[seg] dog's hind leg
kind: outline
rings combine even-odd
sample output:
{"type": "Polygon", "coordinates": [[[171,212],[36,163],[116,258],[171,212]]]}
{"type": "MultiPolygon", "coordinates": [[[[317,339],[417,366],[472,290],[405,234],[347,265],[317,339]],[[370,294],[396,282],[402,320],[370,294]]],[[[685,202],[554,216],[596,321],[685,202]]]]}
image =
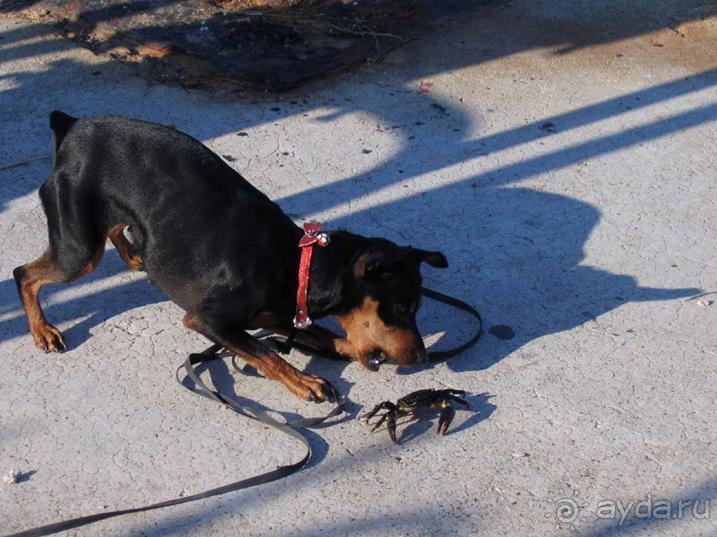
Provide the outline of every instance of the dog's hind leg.
{"type": "Polygon", "coordinates": [[[94,270],[103,255],[106,239],[106,234],[97,231],[97,224],[81,209],[67,210],[68,204],[78,204],[78,199],[61,199],[56,185],[50,180],[40,190],[40,196],[47,216],[50,246],[38,259],[14,269],[13,273],[20,298],[24,307],[30,331],[36,346],[48,352],[57,352],[65,348],[65,343],[61,332],[46,320],[39,300],[39,294],[42,287],[48,284],[68,283],[94,270]]]}

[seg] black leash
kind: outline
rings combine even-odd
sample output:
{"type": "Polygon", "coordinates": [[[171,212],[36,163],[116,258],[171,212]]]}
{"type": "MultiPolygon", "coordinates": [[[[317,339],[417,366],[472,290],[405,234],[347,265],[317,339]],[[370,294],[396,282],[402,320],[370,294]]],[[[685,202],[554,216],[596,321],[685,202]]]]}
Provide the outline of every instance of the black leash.
{"type": "Polygon", "coordinates": [[[440,361],[455,357],[476,344],[483,332],[483,321],[479,312],[474,308],[468,304],[460,300],[437,291],[422,287],[421,291],[424,296],[438,302],[448,305],[472,315],[478,322],[478,328],[474,335],[464,344],[449,350],[428,352],[429,358],[433,361],[440,361]]]}
{"type": "MultiPolygon", "coordinates": [[[[278,421],[262,409],[241,404],[231,397],[210,389],[201,379],[194,366],[200,364],[232,356],[233,367],[241,372],[233,354],[218,345],[213,345],[200,353],[190,354],[183,364],[177,369],[176,376],[179,383],[199,395],[219,403],[240,415],[253,419],[271,427],[301,442],[306,450],[304,456],[297,462],[279,467],[274,470],[188,496],[163,501],[140,507],[116,510],[79,517],[7,535],[3,537],[41,537],[72,529],[106,519],[128,514],[149,511],[182,504],[260,485],[287,477],[301,470],[309,461],[312,455],[311,445],[300,429],[316,427],[327,420],[344,412],[343,401],[339,402],[334,409],[324,416],[313,418],[300,418],[285,422],[278,421]],[[182,381],[188,377],[192,382],[194,387],[188,386],[182,381]],[[183,369],[185,374],[184,378],[179,377],[183,369]]],[[[422,295],[469,313],[478,320],[479,328],[475,335],[461,346],[445,351],[436,351],[428,353],[432,361],[444,360],[457,355],[474,345],[482,334],[483,324],[480,314],[471,306],[457,299],[426,288],[422,288],[422,295]]],[[[321,354],[326,354],[321,351],[299,343],[290,339],[280,343],[292,345],[299,349],[321,354]]],[[[337,356],[329,355],[332,359],[337,356]]]]}

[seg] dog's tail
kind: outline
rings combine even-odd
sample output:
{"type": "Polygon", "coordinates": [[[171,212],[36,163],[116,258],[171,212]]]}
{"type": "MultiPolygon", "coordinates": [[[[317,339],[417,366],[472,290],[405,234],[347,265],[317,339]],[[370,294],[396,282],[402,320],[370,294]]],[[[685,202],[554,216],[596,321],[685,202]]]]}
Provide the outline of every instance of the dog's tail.
{"type": "Polygon", "coordinates": [[[50,127],[53,132],[54,146],[54,151],[56,153],[62,142],[71,128],[78,120],[78,119],[71,116],[60,111],[56,110],[51,112],[49,117],[50,123],[50,127]]]}

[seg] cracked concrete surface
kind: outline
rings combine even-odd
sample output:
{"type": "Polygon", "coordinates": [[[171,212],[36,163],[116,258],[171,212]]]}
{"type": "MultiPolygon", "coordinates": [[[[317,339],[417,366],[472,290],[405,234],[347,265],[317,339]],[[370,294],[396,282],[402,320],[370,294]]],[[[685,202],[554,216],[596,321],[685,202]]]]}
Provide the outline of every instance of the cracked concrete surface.
{"type": "MultiPolygon", "coordinates": [[[[384,62],[280,96],[206,94],[144,83],[131,68],[107,62],[55,36],[50,29],[6,16],[0,19],[0,167],[49,153],[48,113],[55,107],[76,115],[118,113],[173,125],[205,142],[297,219],[322,218],[334,226],[445,251],[450,268],[424,271],[427,285],[463,298],[480,309],[488,325],[510,325],[516,336],[503,341],[487,333],[478,346],[450,362],[406,375],[387,365],[377,373],[292,353],[291,362],[327,377],[352,400],[351,412],[426,386],[468,389],[475,412],[459,412],[451,435],[436,437],[435,420],[406,426],[402,448],[353,419],[310,434],[318,461],[305,471],[280,482],[176,508],[106,521],[66,533],[73,536],[469,536],[473,535],[706,536],[717,532],[717,455],[715,418],[717,294],[689,301],[696,294],[716,290],[717,3],[710,1],[514,2],[456,12],[436,21],[437,31],[391,54],[384,62]],[[609,500],[624,509],[611,518],[597,508],[609,500]],[[428,93],[420,91],[422,80],[434,83],[428,93]],[[655,506],[670,501],[667,516],[655,506]]],[[[109,250],[97,272],[69,286],[48,288],[42,297],[48,317],[67,335],[69,352],[46,356],[32,347],[10,272],[41,253],[47,240],[36,191],[50,168],[46,160],[0,171],[0,474],[15,468],[32,474],[16,485],[0,485],[0,534],[110,508],[128,507],[202,490],[290,462],[292,445],[277,433],[229,414],[177,386],[172,374],[187,352],[203,348],[206,342],[182,328],[180,309],[167,301],[141,275],[126,272],[116,254],[109,250]]],[[[223,388],[289,414],[317,415],[325,409],[295,400],[280,385],[213,365],[210,378],[223,388]]],[[[428,302],[419,317],[424,332],[439,348],[468,334],[471,320],[428,302]]]]}

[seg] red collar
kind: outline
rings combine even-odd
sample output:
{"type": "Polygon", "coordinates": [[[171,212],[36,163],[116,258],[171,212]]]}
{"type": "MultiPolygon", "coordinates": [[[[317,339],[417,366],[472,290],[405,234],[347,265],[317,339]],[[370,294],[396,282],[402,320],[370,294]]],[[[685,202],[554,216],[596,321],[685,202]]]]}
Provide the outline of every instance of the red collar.
{"type": "Polygon", "coordinates": [[[317,244],[322,247],[328,246],[330,240],[328,234],[324,232],[320,232],[322,224],[314,222],[308,222],[303,224],[304,234],[297,245],[301,248],[301,255],[298,276],[298,283],[296,303],[296,314],[293,321],[294,327],[301,330],[308,328],[312,323],[308,313],[308,290],[310,275],[311,262],[313,251],[313,246],[317,244]]]}

